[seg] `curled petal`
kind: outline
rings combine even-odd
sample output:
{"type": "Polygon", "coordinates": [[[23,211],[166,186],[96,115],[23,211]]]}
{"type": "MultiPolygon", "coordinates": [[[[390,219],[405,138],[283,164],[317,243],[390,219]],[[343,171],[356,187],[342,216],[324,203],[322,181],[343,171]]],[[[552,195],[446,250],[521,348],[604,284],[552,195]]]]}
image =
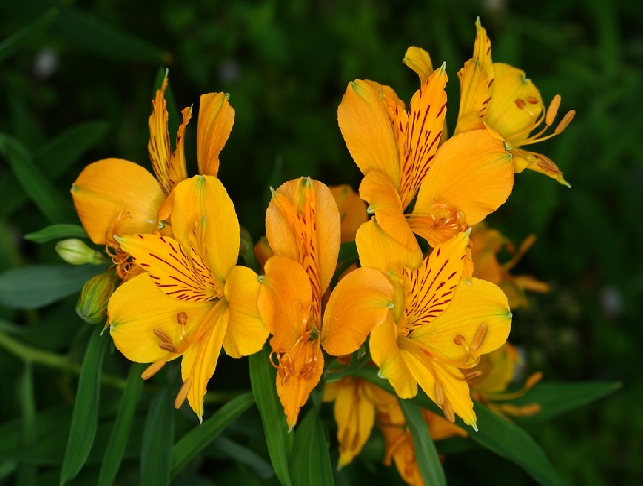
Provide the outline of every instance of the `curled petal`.
{"type": "Polygon", "coordinates": [[[229,137],[233,126],[235,113],[228,100],[228,95],[224,93],[211,93],[201,95],[197,129],[197,158],[199,174],[217,176],[219,165],[219,154],[229,137]]]}

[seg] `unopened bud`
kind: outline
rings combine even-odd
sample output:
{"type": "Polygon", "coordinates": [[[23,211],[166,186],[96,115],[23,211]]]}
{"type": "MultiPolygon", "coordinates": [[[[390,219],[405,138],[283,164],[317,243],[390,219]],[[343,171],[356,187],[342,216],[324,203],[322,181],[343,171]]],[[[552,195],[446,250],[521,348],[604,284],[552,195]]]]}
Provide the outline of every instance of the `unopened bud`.
{"type": "Polygon", "coordinates": [[[104,272],[89,279],[84,285],[76,306],[77,315],[90,324],[98,324],[104,321],[106,314],[109,298],[121,282],[117,275],[114,267],[111,267],[104,272]]]}
{"type": "Polygon", "coordinates": [[[104,254],[91,248],[83,241],[79,239],[69,239],[65,240],[62,240],[57,243],[55,249],[59,256],[65,261],[73,265],[78,265],[89,264],[98,265],[106,263],[106,260],[104,254]]]}

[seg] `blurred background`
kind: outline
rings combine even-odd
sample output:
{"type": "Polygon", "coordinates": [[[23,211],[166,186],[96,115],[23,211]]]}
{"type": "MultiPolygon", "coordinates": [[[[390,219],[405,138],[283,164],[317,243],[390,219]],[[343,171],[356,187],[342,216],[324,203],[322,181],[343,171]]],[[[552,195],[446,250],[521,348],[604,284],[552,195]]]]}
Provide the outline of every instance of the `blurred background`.
{"type": "MultiPolygon", "coordinates": [[[[449,83],[448,121],[452,132],[457,114],[459,88],[456,73],[472,53],[477,15],[491,38],[493,60],[521,67],[539,88],[546,103],[557,93],[562,96],[561,113],[575,108],[577,116],[565,133],[534,148],[557,162],[572,189],[533,172],[519,174],[510,201],[487,221],[517,243],[533,232],[539,239],[515,269],[516,274],[529,274],[551,284],[551,293],[531,296],[529,308],[516,310],[510,340],[524,349],[527,372],[542,370],[546,381],[619,380],[624,387],[614,395],[530,430],[568,484],[641,484],[643,480],[643,382],[636,368],[642,343],[643,257],[641,250],[643,203],[643,4],[624,0],[542,0],[538,2],[453,0],[386,2],[372,0],[212,1],[153,0],[145,1],[1,1],[0,39],[5,39],[40,17],[40,27],[29,30],[29,40],[14,51],[4,48],[0,72],[0,131],[20,140],[50,182],[72,203],[67,190],[86,164],[105,157],[121,157],[151,168],[147,153],[148,119],[158,74],[167,66],[176,108],[194,105],[196,115],[200,93],[226,91],[237,114],[232,134],[221,154],[220,177],[235,203],[241,224],[257,239],[262,233],[269,188],[294,177],[310,176],[331,184],[348,183],[357,188],[361,177],[345,146],[336,122],[336,110],[349,81],[365,77],[391,86],[407,102],[418,86],[417,76],[401,63],[407,46],[425,47],[436,66],[446,61],[449,83]],[[78,153],[59,159],[45,157],[69,128],[92,122],[88,137],[78,136],[78,153]],[[54,5],[60,7],[56,16],[47,14],[54,5]]],[[[6,159],[0,156],[0,271],[26,264],[61,263],[52,243],[38,245],[21,237],[50,223],[19,186],[6,159]]],[[[20,339],[46,350],[73,352],[84,324],[73,314],[74,298],[40,310],[26,312],[0,308],[1,321],[28,327],[20,339]]],[[[452,483],[497,476],[499,463],[506,471],[506,484],[529,484],[530,479],[510,463],[484,453],[448,456],[445,467],[452,483]]],[[[0,349],[0,422],[8,422],[21,415],[21,362],[0,349]]],[[[73,399],[74,376],[52,380],[46,368],[35,369],[37,411],[73,399]]],[[[195,116],[187,133],[187,159],[194,162],[195,116]]]]}

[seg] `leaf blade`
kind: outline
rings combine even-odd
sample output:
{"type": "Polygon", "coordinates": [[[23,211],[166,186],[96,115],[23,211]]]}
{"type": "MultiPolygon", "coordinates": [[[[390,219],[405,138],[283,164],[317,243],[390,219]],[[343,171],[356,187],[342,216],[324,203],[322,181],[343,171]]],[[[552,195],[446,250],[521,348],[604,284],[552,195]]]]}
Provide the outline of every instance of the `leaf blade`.
{"type": "Polygon", "coordinates": [[[314,408],[311,408],[295,431],[292,455],[290,463],[290,473],[293,478],[297,478],[297,482],[301,484],[311,484],[332,486],[334,483],[333,472],[329,453],[329,449],[321,422],[314,408]]]}

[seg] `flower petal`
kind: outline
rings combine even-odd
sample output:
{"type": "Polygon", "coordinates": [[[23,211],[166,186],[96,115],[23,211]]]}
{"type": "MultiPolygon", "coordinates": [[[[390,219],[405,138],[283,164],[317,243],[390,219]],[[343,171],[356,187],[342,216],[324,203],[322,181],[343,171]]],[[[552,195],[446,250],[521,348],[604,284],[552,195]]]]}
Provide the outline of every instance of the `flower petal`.
{"type": "Polygon", "coordinates": [[[161,87],[157,90],[155,98],[153,101],[153,111],[149,118],[150,138],[148,144],[148,150],[154,172],[159,183],[163,191],[166,195],[170,193],[172,189],[169,178],[168,172],[171,156],[171,148],[168,127],[168,115],[164,93],[168,84],[167,75],[163,80],[161,87]]]}
{"type": "Polygon", "coordinates": [[[158,346],[164,341],[158,336],[165,338],[168,343],[178,346],[196,329],[213,306],[212,302],[184,302],[168,296],[161,292],[146,272],[124,283],[112,294],[108,306],[108,321],[110,332],[116,346],[129,360],[143,363],[174,359],[180,354],[168,352],[158,346]],[[184,323],[179,322],[179,315],[185,317],[184,323]]]}
{"type": "Polygon", "coordinates": [[[340,214],[341,228],[341,243],[343,243],[355,240],[356,232],[361,225],[369,219],[366,211],[367,205],[352,188],[351,186],[347,184],[337,186],[329,187],[337,205],[340,214]]]}
{"type": "Polygon", "coordinates": [[[186,161],[184,151],[184,143],[185,131],[192,114],[192,109],[189,107],[182,110],[182,122],[178,129],[176,140],[176,147],[170,159],[167,174],[169,185],[172,189],[180,182],[187,179],[186,161]]]}
{"type": "Polygon", "coordinates": [[[121,235],[143,233],[151,233],[156,223],[156,215],[165,197],[156,179],[144,168],[132,162],[115,158],[109,158],[92,163],[85,167],[72,186],[71,191],[75,206],[84,227],[92,241],[97,244],[106,244],[113,234],[121,235]]]}
{"type": "Polygon", "coordinates": [[[349,151],[356,164],[364,175],[374,169],[384,173],[398,189],[400,180],[398,153],[398,148],[388,113],[380,92],[367,82],[362,80],[356,80],[349,84],[337,112],[339,126],[349,151]]]}
{"type": "Polygon", "coordinates": [[[432,62],[428,53],[424,49],[417,47],[409,47],[406,52],[403,61],[408,67],[418,74],[421,83],[423,84],[433,72],[432,62]]]}
{"type": "Polygon", "coordinates": [[[147,271],[156,284],[165,294],[178,300],[196,302],[206,302],[221,296],[211,274],[198,254],[194,252],[191,259],[187,256],[185,251],[177,241],[172,238],[154,235],[132,235],[117,238],[122,249],[131,255],[135,263],[147,271]]]}
{"type": "Polygon", "coordinates": [[[217,176],[219,165],[219,154],[227,141],[233,126],[235,113],[228,100],[229,95],[222,93],[210,93],[201,95],[197,129],[197,158],[199,174],[217,176]]]}
{"type": "Polygon", "coordinates": [[[362,267],[348,274],[342,278],[332,292],[324,313],[321,335],[321,342],[325,351],[333,356],[347,355],[353,353],[363,344],[371,330],[380,325],[387,317],[393,301],[393,287],[386,277],[377,269],[362,267]]]}
{"type": "Polygon", "coordinates": [[[257,305],[260,284],[256,273],[247,267],[235,266],[227,277],[225,288],[225,295],[229,305],[229,322],[223,345],[227,354],[235,358],[252,354],[260,350],[263,346],[268,337],[268,331],[261,319],[257,305]]]}

